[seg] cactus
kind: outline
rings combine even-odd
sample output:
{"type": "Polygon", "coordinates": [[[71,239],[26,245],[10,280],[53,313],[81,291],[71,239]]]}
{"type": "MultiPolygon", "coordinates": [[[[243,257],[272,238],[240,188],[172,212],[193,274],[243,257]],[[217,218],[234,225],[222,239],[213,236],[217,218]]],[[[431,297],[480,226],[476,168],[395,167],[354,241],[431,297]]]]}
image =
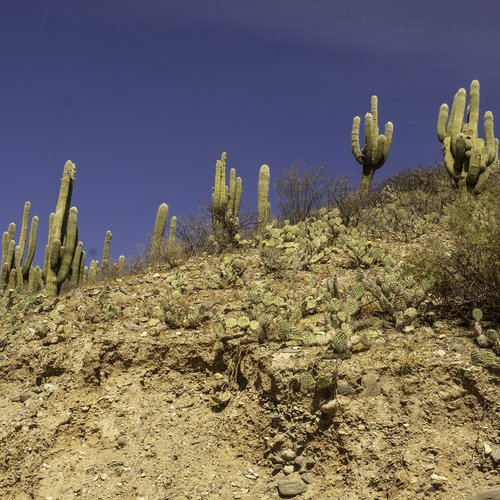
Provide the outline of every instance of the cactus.
{"type": "Polygon", "coordinates": [[[163,239],[168,217],[169,208],[166,203],[162,203],[159,207],[157,213],[155,224],[148,256],[148,261],[157,261],[161,254],[162,246],[163,239]]]}
{"type": "Polygon", "coordinates": [[[269,165],[262,165],[259,172],[258,187],[257,216],[257,230],[258,234],[262,235],[267,225],[270,224],[270,210],[269,195],[270,173],[269,165]]]}
{"type": "Polygon", "coordinates": [[[239,223],[238,215],[241,203],[242,191],[242,179],[236,175],[236,169],[231,168],[230,172],[229,187],[226,184],[226,175],[227,153],[223,152],[220,160],[216,160],[216,170],[212,198],[212,227],[214,236],[217,242],[222,242],[233,241],[238,233],[239,223]]]}
{"type": "Polygon", "coordinates": [[[107,272],[109,271],[110,261],[110,245],[112,237],[112,233],[108,230],[106,233],[105,238],[102,257],[102,270],[103,272],[107,272]]]}
{"type": "Polygon", "coordinates": [[[485,139],[478,138],[478,130],[480,87],[478,80],[472,80],[470,88],[470,101],[467,111],[466,122],[463,121],[466,108],[466,92],[465,88],[460,88],[454,96],[451,113],[447,104],[442,104],[439,111],[437,130],[437,134],[442,146],[445,164],[447,171],[462,194],[477,194],[482,191],[491,172],[491,166],[498,157],[498,140],[494,136],[493,114],[488,110],[484,116],[484,127],[485,139]]]}
{"type": "Polygon", "coordinates": [[[378,118],[378,99],[375,95],[371,97],[371,112],[365,114],[365,127],[364,131],[365,139],[365,145],[362,150],[360,146],[360,116],[355,116],[353,120],[352,133],[352,152],[355,158],[362,167],[362,176],[359,191],[359,193],[365,195],[369,193],[374,173],[379,168],[385,163],[390,149],[393,133],[393,124],[389,121],[385,126],[385,133],[379,135],[378,118]]]}
{"type": "Polygon", "coordinates": [[[171,246],[175,244],[176,237],[177,217],[173,216],[171,219],[170,223],[168,241],[169,245],[171,246]]]}
{"type": "Polygon", "coordinates": [[[70,208],[72,192],[76,169],[75,165],[71,161],[67,161],[64,167],[60,190],[55,212],[53,216],[51,215],[49,239],[46,250],[46,289],[49,296],[52,297],[59,295],[61,287],[69,275],[77,245],[78,229],[77,225],[78,219],[78,210],[74,207],[70,208]]]}
{"type": "Polygon", "coordinates": [[[76,286],[80,281],[80,272],[82,260],[83,253],[83,242],[79,241],[76,248],[75,253],[72,264],[70,280],[76,286]]]}

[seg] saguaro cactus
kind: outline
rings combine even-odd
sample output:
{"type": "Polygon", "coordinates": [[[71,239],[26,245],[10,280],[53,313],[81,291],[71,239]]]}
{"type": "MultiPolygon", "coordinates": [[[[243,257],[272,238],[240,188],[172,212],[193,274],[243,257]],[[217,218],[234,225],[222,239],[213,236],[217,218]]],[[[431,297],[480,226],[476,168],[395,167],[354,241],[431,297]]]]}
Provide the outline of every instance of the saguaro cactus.
{"type": "Polygon", "coordinates": [[[269,166],[265,164],[261,166],[259,173],[258,186],[257,215],[257,233],[262,234],[265,228],[270,222],[270,208],[269,195],[270,173],[269,166]]]}
{"type": "Polygon", "coordinates": [[[371,97],[371,112],[365,114],[365,127],[364,131],[365,141],[365,146],[361,150],[360,143],[360,116],[355,116],[353,120],[352,133],[351,139],[352,145],[352,152],[355,158],[362,167],[362,176],[359,191],[360,194],[368,194],[370,190],[374,173],[379,168],[385,163],[390,149],[393,133],[393,124],[389,121],[385,126],[385,134],[379,134],[378,119],[378,99],[375,95],[371,97]]]}
{"type": "Polygon", "coordinates": [[[78,210],[74,207],[70,208],[72,192],[76,169],[75,164],[68,160],[64,167],[59,195],[55,213],[51,218],[49,238],[46,251],[47,259],[45,281],[46,279],[46,289],[49,296],[54,297],[58,295],[61,287],[68,276],[73,260],[77,245],[78,231],[77,225],[78,219],[78,210]]]}
{"type": "Polygon", "coordinates": [[[212,227],[214,235],[217,241],[228,240],[233,240],[235,236],[238,232],[239,222],[238,218],[242,195],[242,179],[237,177],[235,168],[230,168],[229,187],[226,184],[226,174],[227,154],[223,152],[220,160],[216,160],[216,167],[215,178],[212,197],[212,227]]]}
{"type": "Polygon", "coordinates": [[[107,272],[109,271],[110,263],[110,246],[112,237],[112,233],[108,230],[106,233],[105,238],[102,257],[102,270],[103,272],[107,272]]]}
{"type": "Polygon", "coordinates": [[[164,234],[167,223],[169,208],[166,203],[162,203],[159,207],[157,213],[155,224],[148,256],[148,261],[155,261],[160,257],[161,253],[164,234]]]}
{"type": "Polygon", "coordinates": [[[439,111],[437,130],[437,134],[442,146],[446,169],[460,191],[464,194],[477,194],[482,191],[491,172],[491,166],[498,157],[498,140],[494,136],[493,114],[488,110],[484,116],[484,129],[485,139],[478,138],[478,129],[480,94],[480,86],[478,80],[472,80],[470,88],[469,106],[467,108],[466,122],[464,122],[464,113],[466,109],[466,90],[462,87],[455,94],[450,115],[448,104],[442,104],[439,111]]]}

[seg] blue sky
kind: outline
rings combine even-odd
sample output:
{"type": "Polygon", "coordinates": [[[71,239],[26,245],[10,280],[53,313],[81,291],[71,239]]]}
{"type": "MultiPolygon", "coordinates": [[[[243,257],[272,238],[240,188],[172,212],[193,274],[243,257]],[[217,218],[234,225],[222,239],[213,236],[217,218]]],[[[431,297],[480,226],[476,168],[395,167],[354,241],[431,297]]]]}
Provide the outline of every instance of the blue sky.
{"type": "Polygon", "coordinates": [[[227,150],[229,163],[243,179],[243,205],[255,208],[258,171],[263,162],[270,165],[272,182],[295,161],[324,166],[334,175],[351,177],[357,185],[361,172],[349,149],[352,118],[368,111],[371,94],[379,96],[380,128],[389,120],[394,123],[394,142],[387,163],[376,173],[376,181],[407,167],[431,164],[442,159],[436,135],[437,112],[442,101],[450,103],[456,90],[475,78],[481,81],[481,116],[487,109],[500,114],[500,3],[490,0],[403,1],[271,0],[19,0],[0,3],[0,158],[1,183],[0,226],[4,231],[12,220],[20,225],[24,201],[31,200],[32,214],[40,217],[37,262],[42,262],[49,213],[54,210],[63,166],[68,158],[78,165],[72,204],[79,208],[80,237],[86,250],[99,258],[106,229],[113,231],[112,258],[129,253],[151,232],[158,204],[168,202],[171,214],[180,216],[197,210],[200,203],[210,200],[215,160],[227,150]]]}

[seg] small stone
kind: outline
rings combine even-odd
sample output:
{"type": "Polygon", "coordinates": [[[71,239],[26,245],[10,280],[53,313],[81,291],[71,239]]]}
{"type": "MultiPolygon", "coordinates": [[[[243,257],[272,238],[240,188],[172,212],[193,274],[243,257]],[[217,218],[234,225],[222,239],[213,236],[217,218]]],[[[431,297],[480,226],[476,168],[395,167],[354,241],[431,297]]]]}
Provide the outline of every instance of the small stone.
{"type": "Polygon", "coordinates": [[[126,439],[122,436],[119,436],[116,441],[116,442],[119,447],[123,447],[127,445],[128,444],[126,439]]]}
{"type": "Polygon", "coordinates": [[[283,471],[285,475],[289,475],[294,472],[294,466],[292,465],[286,465],[283,467],[283,471]]]}
{"type": "Polygon", "coordinates": [[[128,321],[124,322],[123,321],[123,326],[128,329],[131,330],[138,330],[141,328],[136,323],[132,322],[126,322],[128,321]]]}
{"type": "Polygon", "coordinates": [[[446,351],[442,349],[438,349],[440,350],[435,351],[435,354],[440,357],[444,357],[446,355],[446,351]]]}
{"type": "Polygon", "coordinates": [[[280,495],[287,498],[294,497],[305,492],[307,489],[307,485],[300,479],[288,478],[283,480],[278,483],[278,490],[280,495]]]}
{"type": "Polygon", "coordinates": [[[344,395],[350,395],[355,393],[355,389],[350,386],[349,384],[340,382],[337,385],[337,394],[344,395]]]}
{"type": "Polygon", "coordinates": [[[435,473],[432,473],[431,476],[432,485],[435,486],[439,486],[448,481],[448,478],[444,476],[441,476],[435,473]]]}
{"type": "Polygon", "coordinates": [[[294,462],[299,468],[305,465],[306,459],[305,457],[300,455],[301,456],[297,456],[294,460],[294,462]]]}
{"type": "Polygon", "coordinates": [[[483,444],[484,448],[484,454],[487,456],[491,454],[492,453],[492,449],[490,445],[486,442],[483,444]]]}
{"type": "Polygon", "coordinates": [[[363,392],[363,397],[375,397],[381,394],[381,385],[378,380],[378,376],[374,373],[369,373],[362,377],[362,384],[365,388],[363,392]]]}
{"type": "Polygon", "coordinates": [[[312,474],[308,472],[301,474],[301,479],[308,485],[313,483],[314,482],[314,478],[313,474],[312,474]]]}
{"type": "Polygon", "coordinates": [[[294,450],[290,449],[286,449],[281,452],[281,458],[286,461],[293,461],[297,455],[294,450]]]}
{"type": "Polygon", "coordinates": [[[490,457],[493,463],[498,467],[500,464],[500,446],[495,446],[497,447],[493,447],[491,453],[490,452],[490,457]]]}
{"type": "Polygon", "coordinates": [[[459,353],[463,352],[464,348],[464,344],[457,340],[455,340],[450,346],[450,351],[459,353]]]}

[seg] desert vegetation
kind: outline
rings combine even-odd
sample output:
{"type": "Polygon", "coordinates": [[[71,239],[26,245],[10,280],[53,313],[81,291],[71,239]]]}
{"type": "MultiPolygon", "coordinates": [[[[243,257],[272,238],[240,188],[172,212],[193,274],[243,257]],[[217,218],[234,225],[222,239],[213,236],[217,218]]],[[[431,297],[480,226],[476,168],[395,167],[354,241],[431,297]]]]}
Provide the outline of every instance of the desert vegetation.
{"type": "MultiPolygon", "coordinates": [[[[360,118],[355,117],[352,130],[352,153],[363,169],[359,190],[320,167],[293,166],[275,181],[280,212],[273,217],[269,200],[271,168],[264,164],[259,171],[256,212],[241,212],[243,181],[231,167],[227,184],[227,153],[216,160],[211,205],[187,217],[170,216],[167,203],[159,205],[150,239],[140,259],[110,259],[111,231],[105,232],[102,259],[85,265],[86,254],[78,230],[78,210],[70,205],[77,167],[70,160],[65,164],[55,211],[51,215],[43,269],[32,266],[36,247],[38,216],[29,223],[31,204],[26,202],[18,241],[14,222],[3,235],[0,283],[0,346],[8,351],[10,339],[40,341],[44,347],[57,349],[69,337],[76,340],[82,324],[104,336],[104,327],[146,332],[137,342],[141,342],[151,330],[151,351],[137,350],[147,367],[162,349],[162,334],[171,342],[174,334],[194,344],[176,357],[177,369],[189,374],[195,369],[216,376],[206,390],[214,412],[223,412],[237,394],[252,384],[272,418],[289,403],[308,411],[286,414],[286,424],[276,424],[262,452],[263,462],[285,478],[278,483],[278,493],[286,498],[306,493],[314,463],[300,456],[319,456],[313,444],[323,433],[332,432],[338,454],[345,453],[343,464],[346,468],[353,450],[339,431],[347,421],[342,404],[356,389],[345,389],[350,370],[360,370],[356,357],[374,365],[398,386],[407,377],[415,377],[435,355],[434,343],[441,341],[435,330],[458,331],[470,342],[465,354],[448,365],[472,366],[491,389],[498,380],[500,357],[500,167],[491,111],[484,114],[484,140],[478,136],[479,82],[473,81],[465,120],[466,90],[457,91],[450,114],[447,105],[440,106],[437,131],[443,149],[444,163],[402,171],[373,189],[373,175],[388,158],[393,132],[392,122],[379,135],[377,97],[372,96],[371,111],[365,118],[365,147],[360,146],[360,118]],[[294,364],[271,365],[258,349],[302,349],[307,353],[294,364]],[[129,304],[132,292],[141,302],[140,311],[129,304]],[[213,353],[209,361],[193,351],[213,353]],[[302,479],[289,479],[299,472],[302,479]],[[46,313],[50,319],[37,320],[46,313]]],[[[110,361],[103,346],[99,355],[81,362],[86,383],[99,385],[114,372],[105,362],[127,368],[136,366],[136,359],[122,352],[110,361]]],[[[476,481],[498,468],[500,449],[490,447],[479,450],[475,463],[457,469],[471,473],[476,481]]],[[[406,499],[411,494],[447,493],[447,478],[438,475],[417,485],[401,477],[395,481],[406,499]]],[[[486,390],[480,397],[488,443],[494,442],[495,397],[486,390]]],[[[381,385],[372,372],[359,376],[359,398],[380,395],[381,385]]],[[[140,380],[163,372],[162,362],[140,380]]],[[[58,371],[53,367],[41,376],[39,385],[58,371]]],[[[16,481],[2,484],[6,491],[15,491],[16,481]]],[[[104,341],[100,337],[84,348],[91,350],[104,341]]],[[[392,485],[384,472],[380,480],[392,485]]]]}

